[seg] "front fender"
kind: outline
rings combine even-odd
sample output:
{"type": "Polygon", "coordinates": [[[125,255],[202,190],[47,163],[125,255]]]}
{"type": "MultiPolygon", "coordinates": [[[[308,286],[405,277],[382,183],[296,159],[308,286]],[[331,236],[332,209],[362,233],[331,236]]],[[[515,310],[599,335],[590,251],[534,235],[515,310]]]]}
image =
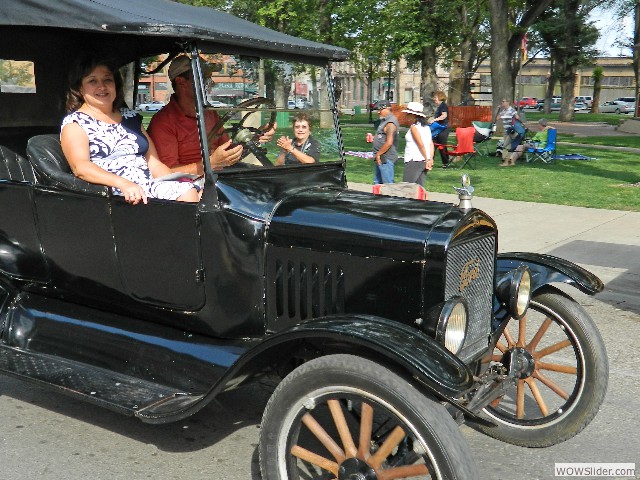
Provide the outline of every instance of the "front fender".
{"type": "Polygon", "coordinates": [[[138,417],[149,423],[162,423],[186,417],[205,406],[221,391],[271,366],[286,363],[296,353],[308,347],[327,353],[349,352],[362,355],[394,366],[401,371],[418,380],[426,389],[437,397],[449,402],[471,417],[476,417],[457,403],[455,399],[470,390],[474,385],[472,375],[466,365],[433,339],[415,328],[380,317],[360,315],[345,315],[318,319],[293,326],[262,341],[247,351],[234,363],[220,380],[203,396],[187,404],[162,404],[136,412],[138,417]]]}
{"type": "Polygon", "coordinates": [[[362,350],[364,355],[373,355],[373,359],[384,358],[387,362],[397,366],[419,380],[433,393],[450,400],[461,395],[473,386],[472,374],[465,364],[447,350],[433,338],[412,327],[380,317],[365,315],[358,316],[329,317],[300,324],[279,333],[269,340],[275,342],[270,348],[278,348],[277,344],[288,343],[301,339],[321,344],[326,351],[339,351],[345,348],[362,350]]]}
{"type": "Polygon", "coordinates": [[[597,276],[585,269],[571,262],[561,258],[549,255],[525,252],[510,252],[497,255],[497,276],[525,264],[531,270],[531,288],[532,294],[542,287],[551,283],[565,283],[572,286],[589,295],[593,295],[603,290],[604,284],[597,276]]]}

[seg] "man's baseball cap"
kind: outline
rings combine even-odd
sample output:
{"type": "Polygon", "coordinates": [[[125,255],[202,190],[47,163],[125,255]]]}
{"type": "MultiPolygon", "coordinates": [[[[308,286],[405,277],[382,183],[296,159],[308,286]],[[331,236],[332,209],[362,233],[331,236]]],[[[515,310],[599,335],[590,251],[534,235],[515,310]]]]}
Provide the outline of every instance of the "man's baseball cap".
{"type": "MultiPolygon", "coordinates": [[[[168,75],[171,82],[177,77],[187,72],[191,71],[191,59],[186,55],[179,55],[172,60],[168,70],[168,75]]],[[[209,63],[204,59],[202,59],[201,65],[203,69],[203,74],[207,76],[214,72],[217,72],[221,70],[221,65],[213,63],[209,63]]]]}
{"type": "Polygon", "coordinates": [[[389,101],[385,100],[380,100],[379,102],[378,100],[376,107],[375,106],[374,110],[381,110],[392,107],[391,106],[391,104],[389,101]]]}
{"type": "Polygon", "coordinates": [[[191,61],[189,57],[185,55],[179,55],[173,59],[170,65],[168,71],[168,75],[171,82],[178,76],[182,74],[191,70],[191,61]]]}

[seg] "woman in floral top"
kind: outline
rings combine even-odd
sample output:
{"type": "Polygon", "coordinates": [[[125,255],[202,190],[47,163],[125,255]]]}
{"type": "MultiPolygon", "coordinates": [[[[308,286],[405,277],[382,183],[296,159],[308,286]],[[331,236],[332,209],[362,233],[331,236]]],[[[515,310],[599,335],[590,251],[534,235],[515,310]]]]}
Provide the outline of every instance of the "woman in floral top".
{"type": "Polygon", "coordinates": [[[69,114],[63,119],[61,131],[62,148],[71,169],[76,176],[88,182],[113,187],[114,194],[122,196],[130,204],[147,203],[149,198],[156,198],[192,202],[197,202],[200,196],[194,184],[174,181],[156,181],[155,178],[170,174],[171,170],[159,160],[154,146],[143,127],[141,116],[124,106],[122,80],[114,64],[107,60],[84,59],[76,64],[70,75],[70,87],[67,96],[67,110],[69,114]]]}

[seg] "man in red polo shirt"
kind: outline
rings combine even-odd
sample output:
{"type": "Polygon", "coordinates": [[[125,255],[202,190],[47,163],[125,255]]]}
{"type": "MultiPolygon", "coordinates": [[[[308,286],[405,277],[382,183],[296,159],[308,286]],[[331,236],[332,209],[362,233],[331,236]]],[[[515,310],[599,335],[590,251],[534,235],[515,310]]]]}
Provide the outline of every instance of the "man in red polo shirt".
{"type": "MultiPolygon", "coordinates": [[[[185,55],[180,55],[171,62],[168,73],[174,92],[169,103],[153,116],[148,128],[148,132],[152,139],[158,152],[161,161],[167,165],[173,171],[200,175],[204,174],[200,145],[199,135],[195,113],[195,96],[190,58],[185,55]]],[[[231,141],[226,133],[222,133],[210,146],[210,158],[211,164],[214,169],[231,165],[240,160],[243,148],[239,145],[229,149],[231,141]]],[[[205,123],[208,134],[220,117],[215,111],[205,110],[205,123]]]]}

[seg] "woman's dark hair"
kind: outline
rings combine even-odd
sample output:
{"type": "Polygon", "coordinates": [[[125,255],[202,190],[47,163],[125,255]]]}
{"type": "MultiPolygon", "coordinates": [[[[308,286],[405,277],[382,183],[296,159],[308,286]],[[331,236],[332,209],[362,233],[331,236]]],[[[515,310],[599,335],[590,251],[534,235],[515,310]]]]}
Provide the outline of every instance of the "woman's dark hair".
{"type": "Polygon", "coordinates": [[[416,115],[416,123],[418,123],[422,126],[424,126],[428,125],[427,117],[416,115]]]}
{"type": "Polygon", "coordinates": [[[84,102],[84,98],[80,92],[82,84],[82,80],[94,70],[97,66],[104,66],[108,68],[114,76],[116,91],[116,97],[113,104],[114,111],[118,110],[125,105],[124,99],[123,82],[121,75],[114,60],[106,58],[99,58],[85,57],[76,61],[72,66],[69,73],[68,82],[69,87],[67,93],[66,106],[67,114],[76,111],[84,102]]]}

